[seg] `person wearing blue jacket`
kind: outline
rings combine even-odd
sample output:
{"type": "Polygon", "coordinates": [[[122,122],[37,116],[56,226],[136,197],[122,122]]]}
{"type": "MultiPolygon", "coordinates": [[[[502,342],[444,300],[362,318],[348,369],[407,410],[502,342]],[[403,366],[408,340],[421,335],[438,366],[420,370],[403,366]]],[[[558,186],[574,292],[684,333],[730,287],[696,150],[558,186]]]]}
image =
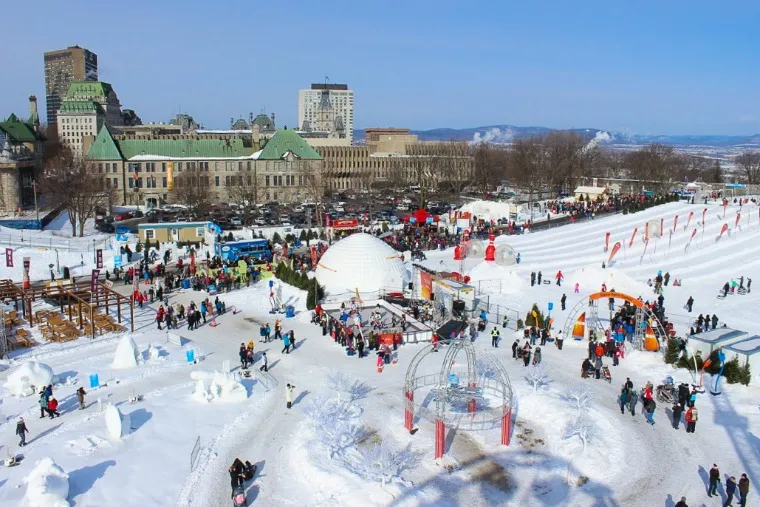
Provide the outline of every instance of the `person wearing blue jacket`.
{"type": "Polygon", "coordinates": [[[733,475],[726,480],[725,487],[726,499],[723,505],[724,507],[731,506],[733,498],[737,488],[736,479],[733,475]]]}
{"type": "Polygon", "coordinates": [[[289,354],[290,344],[290,334],[285,334],[283,337],[283,342],[284,346],[281,352],[285,352],[285,353],[289,354]]]}
{"type": "Polygon", "coordinates": [[[205,303],[205,302],[200,305],[200,311],[203,321],[204,325],[206,322],[207,307],[205,303]]]}

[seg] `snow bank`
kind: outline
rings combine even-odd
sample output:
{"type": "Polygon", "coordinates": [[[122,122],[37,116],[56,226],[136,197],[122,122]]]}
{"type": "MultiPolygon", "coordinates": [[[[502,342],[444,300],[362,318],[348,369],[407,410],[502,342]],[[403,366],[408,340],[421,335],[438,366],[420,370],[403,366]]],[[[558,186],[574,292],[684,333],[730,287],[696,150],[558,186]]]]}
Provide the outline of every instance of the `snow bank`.
{"type": "Polygon", "coordinates": [[[129,414],[122,414],[116,406],[110,404],[105,407],[104,415],[107,433],[112,440],[118,440],[130,433],[131,429],[131,418],[129,414]]]}
{"type": "Polygon", "coordinates": [[[46,457],[38,461],[33,469],[25,479],[27,486],[27,490],[24,498],[26,507],[69,507],[70,505],[67,499],[69,492],[69,475],[64,472],[51,458],[46,457]]]}
{"type": "Polygon", "coordinates": [[[121,339],[117,347],[112,364],[112,368],[121,369],[132,368],[136,367],[142,358],[137,346],[132,337],[128,335],[124,335],[121,339]]]}
{"type": "Polygon", "coordinates": [[[588,266],[578,270],[573,273],[566,279],[572,287],[575,283],[579,283],[581,290],[590,290],[595,292],[601,290],[602,283],[606,285],[607,290],[615,289],[618,292],[625,293],[635,298],[641,296],[646,299],[651,290],[645,283],[638,282],[625,273],[616,269],[612,268],[603,269],[599,267],[588,266]]]}
{"type": "Polygon", "coordinates": [[[201,371],[193,371],[190,378],[196,382],[196,388],[192,398],[198,402],[227,401],[234,402],[245,401],[248,396],[247,390],[240,380],[239,375],[233,373],[201,371]]]}
{"type": "Polygon", "coordinates": [[[17,397],[34,395],[43,387],[54,383],[56,379],[52,369],[47,365],[43,363],[33,361],[29,361],[24,363],[17,369],[9,375],[4,387],[9,391],[11,395],[17,397]]]}
{"type": "MultiPolygon", "coordinates": [[[[525,287],[525,281],[514,272],[509,267],[500,265],[495,262],[482,261],[470,270],[469,274],[470,278],[470,284],[478,288],[478,282],[485,282],[489,281],[498,284],[502,293],[520,293],[525,287]]],[[[488,283],[483,283],[482,291],[488,292],[487,287],[488,283]]]]}

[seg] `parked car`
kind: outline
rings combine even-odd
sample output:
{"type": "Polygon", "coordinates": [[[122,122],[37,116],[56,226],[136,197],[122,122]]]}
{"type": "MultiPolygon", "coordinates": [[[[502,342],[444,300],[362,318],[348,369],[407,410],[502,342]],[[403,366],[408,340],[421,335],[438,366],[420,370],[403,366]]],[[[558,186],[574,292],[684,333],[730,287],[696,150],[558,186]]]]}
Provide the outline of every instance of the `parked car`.
{"type": "Polygon", "coordinates": [[[237,226],[242,226],[243,224],[243,222],[241,218],[236,216],[229,218],[229,221],[232,225],[237,226]]]}
{"type": "Polygon", "coordinates": [[[116,214],[113,218],[117,221],[122,221],[127,220],[133,218],[133,214],[130,212],[121,212],[123,213],[116,214]]]}
{"type": "Polygon", "coordinates": [[[109,223],[102,222],[100,223],[96,223],[95,229],[99,231],[106,233],[113,233],[115,232],[115,228],[113,224],[109,223]]]}
{"type": "Polygon", "coordinates": [[[135,210],[132,214],[133,218],[140,218],[144,217],[144,213],[140,210],[135,210]]]}

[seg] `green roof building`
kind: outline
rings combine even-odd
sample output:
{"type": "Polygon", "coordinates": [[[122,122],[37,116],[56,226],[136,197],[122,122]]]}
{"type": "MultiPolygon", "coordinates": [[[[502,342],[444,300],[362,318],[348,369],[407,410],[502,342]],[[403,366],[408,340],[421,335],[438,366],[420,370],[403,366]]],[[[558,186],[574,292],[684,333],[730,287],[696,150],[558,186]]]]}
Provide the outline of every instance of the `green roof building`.
{"type": "Polygon", "coordinates": [[[269,201],[288,202],[300,202],[319,189],[319,175],[322,165],[322,157],[293,130],[278,130],[268,140],[255,135],[203,134],[142,136],[114,134],[105,124],[87,150],[86,157],[105,178],[106,187],[116,191],[121,197],[124,204],[137,203],[150,207],[168,203],[181,202],[185,193],[176,190],[184,185],[206,185],[212,194],[214,202],[246,201],[263,202],[269,201]]]}
{"type": "Polygon", "coordinates": [[[120,102],[112,86],[108,83],[97,81],[72,81],[69,86],[57,112],[57,133],[62,144],[66,146],[77,156],[84,156],[89,149],[91,141],[100,131],[104,125],[116,127],[122,125],[123,121],[120,102]]]}

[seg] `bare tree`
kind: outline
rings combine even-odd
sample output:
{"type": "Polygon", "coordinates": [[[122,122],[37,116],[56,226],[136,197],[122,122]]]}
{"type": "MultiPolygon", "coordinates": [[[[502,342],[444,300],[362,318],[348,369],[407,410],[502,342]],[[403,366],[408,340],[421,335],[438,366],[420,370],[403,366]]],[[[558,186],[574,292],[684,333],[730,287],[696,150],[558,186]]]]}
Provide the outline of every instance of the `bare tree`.
{"type": "Polygon", "coordinates": [[[548,170],[548,159],[544,144],[540,136],[531,138],[519,139],[513,143],[511,152],[512,160],[510,167],[509,177],[511,184],[517,188],[522,194],[527,194],[530,207],[532,211],[532,202],[545,187],[548,170]]]}
{"type": "Polygon", "coordinates": [[[467,143],[452,140],[439,145],[441,156],[439,161],[441,176],[441,182],[453,195],[458,197],[466,186],[472,182],[473,178],[473,148],[467,143]]]}
{"type": "Polygon", "coordinates": [[[624,164],[629,177],[641,181],[644,186],[660,190],[666,190],[669,185],[679,177],[678,173],[682,163],[682,159],[672,147],[656,143],[652,143],[639,150],[626,154],[624,164]]]}
{"type": "Polygon", "coordinates": [[[39,187],[52,204],[61,206],[67,211],[72,230],[72,235],[83,237],[86,221],[95,216],[95,210],[98,205],[108,200],[108,192],[105,188],[103,177],[97,170],[94,164],[89,163],[82,158],[74,156],[69,150],[63,149],[53,158],[48,160],[43,171],[39,187]]]}
{"type": "Polygon", "coordinates": [[[212,202],[212,197],[210,187],[210,180],[208,172],[195,168],[187,168],[174,177],[174,196],[178,203],[185,205],[190,210],[196,213],[203,213],[208,210],[212,202]]]}
{"type": "Polygon", "coordinates": [[[324,160],[320,161],[301,161],[299,166],[303,177],[303,185],[308,199],[312,199],[315,204],[315,213],[318,224],[318,228],[321,232],[324,225],[323,216],[323,206],[326,187],[325,183],[331,180],[335,175],[334,160],[324,160]]]}
{"type": "Polygon", "coordinates": [[[426,206],[430,193],[434,192],[438,189],[438,185],[440,178],[440,167],[439,162],[441,157],[435,146],[422,144],[409,145],[407,149],[408,153],[404,161],[410,178],[410,182],[418,188],[418,206],[421,210],[426,206]]]}
{"type": "Polygon", "coordinates": [[[744,176],[745,182],[748,184],[756,184],[760,183],[760,151],[750,151],[748,150],[739,155],[734,159],[736,164],[744,176]]]}
{"type": "Polygon", "coordinates": [[[247,226],[250,222],[252,208],[258,203],[260,196],[260,191],[254,168],[247,168],[240,171],[232,177],[232,184],[226,188],[230,202],[240,205],[243,210],[243,220],[247,226]]]}
{"type": "Polygon", "coordinates": [[[499,164],[504,162],[503,156],[505,152],[503,148],[494,146],[484,142],[475,145],[473,149],[473,181],[480,191],[487,192],[494,189],[503,175],[503,166],[501,169],[499,164]]]}

